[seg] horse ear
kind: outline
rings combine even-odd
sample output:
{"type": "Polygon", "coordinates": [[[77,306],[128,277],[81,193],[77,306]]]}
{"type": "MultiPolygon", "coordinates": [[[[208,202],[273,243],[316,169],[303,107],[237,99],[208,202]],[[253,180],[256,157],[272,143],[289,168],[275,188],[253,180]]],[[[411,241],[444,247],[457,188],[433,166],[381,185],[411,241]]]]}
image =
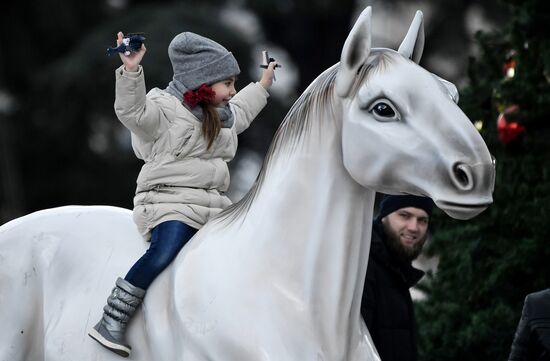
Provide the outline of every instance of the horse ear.
{"type": "Polygon", "coordinates": [[[419,9],[416,14],[404,39],[399,47],[398,52],[407,58],[411,59],[418,64],[421,58],[424,46],[424,39],[425,37],[423,25],[423,14],[419,9]]]}
{"type": "Polygon", "coordinates": [[[349,93],[359,69],[365,62],[370,52],[371,46],[371,15],[372,11],[370,5],[360,14],[345,42],[342,51],[340,62],[340,68],[338,71],[336,81],[336,93],[341,97],[346,97],[349,93]]]}

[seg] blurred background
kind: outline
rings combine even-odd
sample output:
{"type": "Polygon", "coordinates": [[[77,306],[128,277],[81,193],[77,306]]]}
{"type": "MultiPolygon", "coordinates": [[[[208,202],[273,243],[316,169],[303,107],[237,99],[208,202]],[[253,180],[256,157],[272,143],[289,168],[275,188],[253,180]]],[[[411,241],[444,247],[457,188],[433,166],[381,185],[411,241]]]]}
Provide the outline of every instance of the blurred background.
{"type": "Polygon", "coordinates": [[[166,87],[173,74],[167,53],[168,42],[179,32],[192,31],[215,39],[234,53],[243,71],[237,84],[239,88],[260,77],[261,51],[265,49],[284,66],[278,72],[269,105],[241,137],[238,155],[231,164],[232,180],[229,195],[234,201],[240,199],[253,183],[275,130],[294,101],[316,76],[338,61],[343,43],[359,12],[368,5],[373,5],[374,46],[398,48],[417,9],[423,10],[425,16],[426,44],[422,64],[431,71],[458,84],[467,84],[466,68],[468,56],[475,52],[474,34],[477,30],[496,28],[506,13],[495,2],[462,1],[438,2],[327,0],[313,2],[302,0],[221,0],[179,1],[112,0],[81,2],[71,0],[10,2],[2,7],[0,26],[0,112],[1,154],[0,223],[36,210],[70,204],[104,204],[131,208],[136,177],[141,165],[132,152],[129,133],[118,121],[113,111],[114,93],[114,71],[121,63],[118,56],[106,57],[106,48],[115,45],[117,32],[145,32],[148,51],[144,59],[147,88],[166,87]]]}
{"type": "Polygon", "coordinates": [[[0,224],[37,210],[73,204],[93,205],[100,204],[131,208],[140,161],[133,155],[129,133],[114,116],[114,70],[121,64],[118,56],[106,57],[106,48],[115,45],[116,32],[144,32],[148,51],[143,61],[148,89],[166,87],[172,75],[166,49],[172,37],[183,31],[192,31],[213,38],[234,53],[242,69],[237,88],[260,78],[261,51],[265,49],[281,63],[268,105],[248,130],[240,136],[238,155],[230,165],[232,180],[229,196],[236,202],[248,191],[255,179],[273,135],[291,105],[315,77],[339,60],[342,45],[359,12],[369,5],[373,7],[373,46],[397,49],[417,9],[423,10],[426,39],[421,66],[458,85],[462,97],[459,104],[482,134],[497,160],[497,180],[494,205],[473,221],[459,222],[436,212],[434,236],[427,251],[432,270],[419,289],[424,297],[417,301],[421,360],[505,360],[526,293],[550,286],[549,247],[550,162],[548,140],[550,61],[550,17],[542,0],[450,0],[446,1],[364,0],[219,0],[181,1],[111,0],[78,2],[73,0],[35,1],[3,3],[0,14],[0,224]]]}

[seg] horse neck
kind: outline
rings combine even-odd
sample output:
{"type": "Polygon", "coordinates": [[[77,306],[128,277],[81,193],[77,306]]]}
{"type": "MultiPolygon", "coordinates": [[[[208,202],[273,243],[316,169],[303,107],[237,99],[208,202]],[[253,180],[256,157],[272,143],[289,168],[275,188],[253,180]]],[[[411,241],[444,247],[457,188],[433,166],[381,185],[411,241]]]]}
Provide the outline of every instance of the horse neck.
{"type": "Polygon", "coordinates": [[[317,307],[322,320],[327,323],[327,327],[340,327],[342,333],[349,329],[348,321],[359,322],[359,310],[370,245],[374,192],[363,188],[350,177],[343,165],[341,146],[341,125],[335,123],[325,124],[321,127],[313,127],[302,145],[285,156],[279,155],[274,163],[268,165],[263,183],[248,214],[252,223],[261,226],[264,246],[269,250],[265,255],[283,262],[278,271],[284,285],[291,285],[294,296],[308,304],[317,307]]]}

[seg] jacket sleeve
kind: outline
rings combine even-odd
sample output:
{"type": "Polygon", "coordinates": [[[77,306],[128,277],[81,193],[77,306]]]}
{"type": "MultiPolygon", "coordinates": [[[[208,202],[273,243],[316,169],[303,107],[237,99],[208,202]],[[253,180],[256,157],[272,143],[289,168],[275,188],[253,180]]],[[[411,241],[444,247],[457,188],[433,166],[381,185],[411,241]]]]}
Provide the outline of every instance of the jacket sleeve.
{"type": "Polygon", "coordinates": [[[140,66],[138,72],[127,72],[122,65],[115,71],[116,83],[114,108],[118,119],[133,133],[141,139],[145,141],[155,141],[169,126],[168,121],[160,106],[146,97],[146,91],[143,68],[140,66]]]}
{"type": "Polygon", "coordinates": [[[269,94],[259,83],[250,83],[233,97],[230,102],[230,106],[235,118],[235,127],[237,134],[239,134],[248,128],[252,122],[259,113],[266,105],[269,94]]]}
{"type": "Polygon", "coordinates": [[[521,317],[514,338],[511,348],[511,351],[509,356],[508,361],[520,361],[527,360],[528,349],[530,334],[530,329],[529,325],[530,317],[530,309],[529,294],[525,299],[521,317]]]}

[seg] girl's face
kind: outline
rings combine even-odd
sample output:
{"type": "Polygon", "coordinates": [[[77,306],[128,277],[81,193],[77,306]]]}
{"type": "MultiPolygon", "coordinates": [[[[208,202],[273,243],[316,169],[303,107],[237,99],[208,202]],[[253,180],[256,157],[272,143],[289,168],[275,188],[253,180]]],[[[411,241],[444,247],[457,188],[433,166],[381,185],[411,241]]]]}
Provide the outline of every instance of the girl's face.
{"type": "Polygon", "coordinates": [[[222,107],[226,106],[231,98],[236,94],[235,85],[235,76],[230,78],[214,83],[211,87],[215,94],[214,100],[212,102],[213,105],[217,107],[222,107]]]}

